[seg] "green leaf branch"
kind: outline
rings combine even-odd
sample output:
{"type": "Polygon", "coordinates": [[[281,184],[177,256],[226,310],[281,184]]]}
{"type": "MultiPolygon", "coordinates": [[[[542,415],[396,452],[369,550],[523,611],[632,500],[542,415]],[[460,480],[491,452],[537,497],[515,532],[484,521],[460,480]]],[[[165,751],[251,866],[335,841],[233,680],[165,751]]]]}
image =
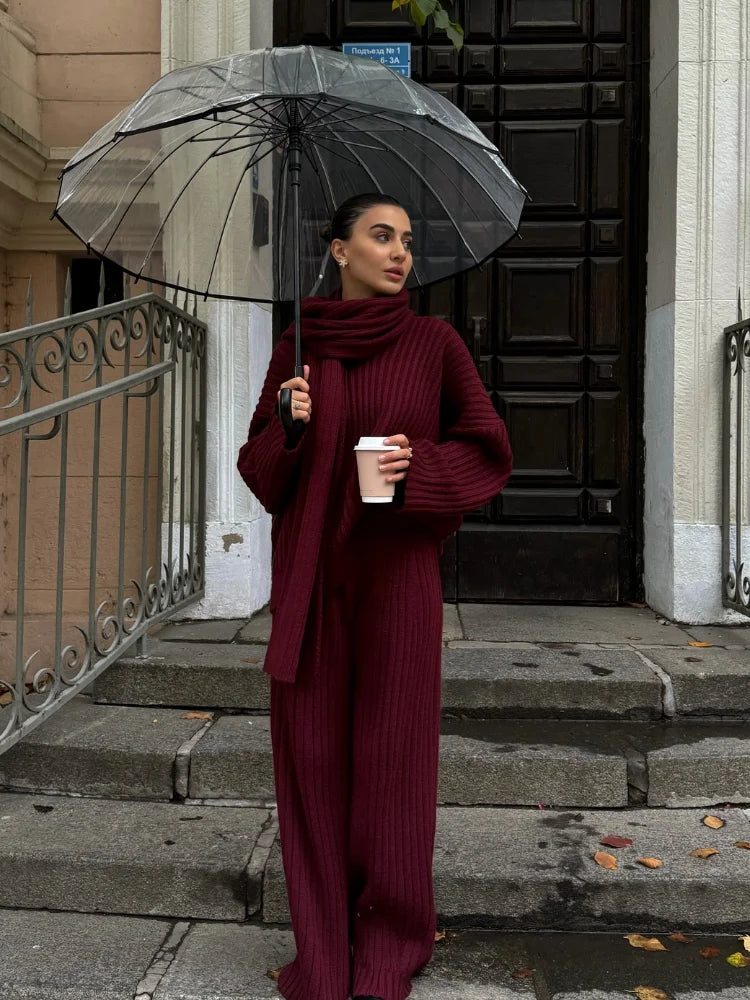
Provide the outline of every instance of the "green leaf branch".
{"type": "MultiPolygon", "coordinates": [[[[439,0],[392,0],[392,10],[407,8],[415,25],[421,28],[425,24],[428,17],[432,16],[436,28],[445,30],[454,47],[458,50],[462,47],[464,32],[460,24],[450,20],[448,13],[441,5],[439,0]]],[[[454,0],[448,0],[451,4],[454,0]]]]}

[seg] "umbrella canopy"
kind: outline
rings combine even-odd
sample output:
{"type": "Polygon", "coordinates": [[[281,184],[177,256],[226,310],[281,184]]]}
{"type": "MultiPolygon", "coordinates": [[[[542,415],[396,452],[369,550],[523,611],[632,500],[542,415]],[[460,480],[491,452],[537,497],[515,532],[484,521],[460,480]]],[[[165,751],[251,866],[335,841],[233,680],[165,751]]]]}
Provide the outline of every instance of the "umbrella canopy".
{"type": "Polygon", "coordinates": [[[64,168],[55,214],[94,252],[109,258],[131,274],[208,296],[271,302],[331,292],[341,280],[319,232],[340,204],[355,194],[376,191],[397,197],[411,218],[413,266],[406,287],[428,285],[480,263],[516,231],[526,193],[504,165],[498,150],[460,110],[436,93],[377,62],[318,47],[298,46],[258,50],[176,70],[159,79],[143,96],[95,134],[64,168]],[[300,186],[291,197],[290,169],[300,186]],[[168,271],[172,260],[179,260],[180,275],[168,271]]]}

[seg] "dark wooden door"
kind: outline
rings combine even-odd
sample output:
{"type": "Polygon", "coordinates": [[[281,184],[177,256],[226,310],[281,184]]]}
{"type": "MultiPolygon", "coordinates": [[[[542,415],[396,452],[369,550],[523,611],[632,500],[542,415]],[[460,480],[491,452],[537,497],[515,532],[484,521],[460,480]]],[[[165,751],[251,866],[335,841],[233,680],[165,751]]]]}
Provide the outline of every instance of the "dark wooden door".
{"type": "Polygon", "coordinates": [[[636,0],[466,0],[452,8],[465,29],[465,47],[457,53],[440,32],[419,31],[381,0],[310,0],[288,3],[276,2],[275,44],[306,43],[339,47],[343,41],[412,41],[412,76],[452,100],[498,145],[507,163],[531,194],[519,235],[479,269],[414,294],[416,308],[450,321],[463,335],[497,409],[507,423],[515,457],[513,477],[503,494],[470,515],[443,555],[444,592],[447,600],[615,602],[638,597],[640,436],[637,430],[644,308],[643,247],[645,190],[643,186],[642,39],[647,8],[636,0]]]}

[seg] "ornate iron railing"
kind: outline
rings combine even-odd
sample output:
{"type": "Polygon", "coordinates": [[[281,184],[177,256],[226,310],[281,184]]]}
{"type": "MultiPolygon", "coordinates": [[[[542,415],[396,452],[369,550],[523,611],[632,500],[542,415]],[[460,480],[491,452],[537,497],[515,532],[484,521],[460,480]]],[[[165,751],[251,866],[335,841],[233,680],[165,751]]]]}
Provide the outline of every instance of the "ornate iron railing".
{"type": "Polygon", "coordinates": [[[203,596],[205,533],[205,366],[206,326],[189,310],[150,292],[53,321],[31,325],[29,304],[26,327],[0,336],[0,460],[6,465],[5,536],[0,541],[3,558],[0,676],[0,753],[10,747],[81,690],[129,648],[142,642],[152,625],[203,596]]]}
{"type": "Polygon", "coordinates": [[[724,605],[750,617],[750,566],[744,551],[746,542],[750,543],[750,512],[748,508],[747,471],[750,466],[750,437],[746,430],[750,412],[750,394],[746,385],[750,360],[750,319],[742,319],[741,301],[738,305],[738,322],[724,329],[724,375],[723,398],[722,540],[723,556],[723,577],[722,596],[724,605]]]}

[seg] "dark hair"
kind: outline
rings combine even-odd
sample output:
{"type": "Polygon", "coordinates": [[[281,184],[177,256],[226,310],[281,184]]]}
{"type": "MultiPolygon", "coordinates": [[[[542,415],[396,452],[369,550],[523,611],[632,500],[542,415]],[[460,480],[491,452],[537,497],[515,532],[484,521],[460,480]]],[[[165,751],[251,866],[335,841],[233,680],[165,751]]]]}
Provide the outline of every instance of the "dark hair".
{"type": "Polygon", "coordinates": [[[371,208],[384,204],[403,208],[402,204],[394,197],[377,192],[358,194],[348,199],[338,207],[330,223],[320,230],[320,237],[330,244],[333,239],[348,240],[351,236],[353,227],[359,217],[371,208]]]}

